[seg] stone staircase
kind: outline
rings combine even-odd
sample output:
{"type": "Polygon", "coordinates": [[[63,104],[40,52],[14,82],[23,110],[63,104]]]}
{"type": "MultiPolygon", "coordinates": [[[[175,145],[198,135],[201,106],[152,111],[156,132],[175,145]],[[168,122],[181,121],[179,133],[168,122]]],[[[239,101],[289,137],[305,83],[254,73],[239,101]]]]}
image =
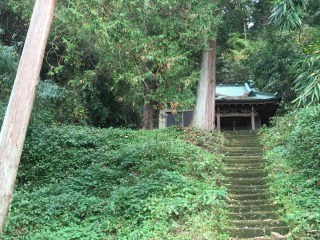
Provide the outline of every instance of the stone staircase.
{"type": "Polygon", "coordinates": [[[278,206],[272,204],[268,190],[267,181],[267,174],[264,169],[264,163],[262,157],[262,153],[263,149],[259,142],[259,136],[252,130],[247,132],[226,132],[225,136],[227,140],[226,155],[225,159],[227,180],[225,185],[228,191],[228,217],[229,217],[227,230],[232,239],[287,239],[284,235],[288,234],[288,229],[283,222],[279,221],[276,211],[278,206]]]}

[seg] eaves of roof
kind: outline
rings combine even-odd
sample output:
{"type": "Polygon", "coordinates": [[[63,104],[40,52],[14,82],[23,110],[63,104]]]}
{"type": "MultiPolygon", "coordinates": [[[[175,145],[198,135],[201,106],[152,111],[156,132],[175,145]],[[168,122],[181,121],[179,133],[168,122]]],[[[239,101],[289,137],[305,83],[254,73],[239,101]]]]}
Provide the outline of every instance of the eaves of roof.
{"type": "Polygon", "coordinates": [[[281,97],[277,94],[268,93],[259,91],[257,88],[253,87],[253,83],[247,83],[241,82],[243,83],[223,83],[217,84],[216,89],[216,96],[215,98],[217,103],[224,103],[222,102],[230,103],[234,102],[235,103],[255,103],[253,102],[260,103],[278,103],[281,101],[281,97]]]}

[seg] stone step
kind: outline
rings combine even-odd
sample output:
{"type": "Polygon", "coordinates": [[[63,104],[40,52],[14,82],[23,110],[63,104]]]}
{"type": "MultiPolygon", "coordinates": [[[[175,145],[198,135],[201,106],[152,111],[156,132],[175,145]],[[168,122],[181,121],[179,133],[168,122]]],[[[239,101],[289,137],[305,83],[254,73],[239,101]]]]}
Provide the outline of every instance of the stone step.
{"type": "Polygon", "coordinates": [[[260,142],[260,139],[258,138],[252,138],[248,137],[250,138],[226,138],[226,142],[225,140],[227,147],[229,143],[234,144],[238,144],[242,146],[244,146],[252,144],[256,145],[261,147],[262,146],[260,142]]]}
{"type": "Polygon", "coordinates": [[[245,156],[241,155],[237,156],[228,156],[228,155],[223,159],[263,159],[261,155],[251,155],[245,156]]]}
{"type": "Polygon", "coordinates": [[[231,184],[242,185],[260,185],[267,184],[267,180],[266,178],[262,178],[258,177],[259,178],[228,178],[226,182],[231,184]]]}
{"type": "Polygon", "coordinates": [[[230,178],[230,177],[241,178],[254,178],[263,177],[267,177],[267,173],[264,171],[249,171],[247,170],[243,171],[239,170],[241,171],[229,171],[224,175],[226,176],[230,178]]]}
{"type": "Polygon", "coordinates": [[[232,165],[232,167],[237,164],[248,164],[250,166],[251,164],[258,163],[263,165],[264,164],[264,160],[259,156],[249,155],[251,156],[229,156],[224,158],[224,162],[231,167],[232,165]],[[231,163],[233,164],[228,164],[231,163]]]}
{"type": "Polygon", "coordinates": [[[263,227],[282,227],[284,224],[281,222],[277,220],[271,219],[267,219],[265,220],[229,220],[228,223],[230,226],[245,228],[250,227],[248,228],[263,227]]]}
{"type": "Polygon", "coordinates": [[[286,235],[288,232],[288,228],[283,226],[281,227],[275,227],[255,228],[232,228],[230,227],[225,230],[233,237],[244,238],[249,238],[264,237],[267,235],[271,235],[272,233],[276,233],[282,235],[286,235]]]}
{"type": "Polygon", "coordinates": [[[268,190],[266,189],[268,188],[260,189],[243,189],[240,188],[236,189],[229,189],[226,191],[230,194],[236,195],[247,194],[269,194],[268,190]]]}
{"type": "Polygon", "coordinates": [[[277,206],[272,204],[265,204],[261,205],[227,205],[229,210],[233,212],[246,213],[261,211],[265,211],[269,212],[273,211],[277,209],[277,206]]]}
{"type": "Polygon", "coordinates": [[[226,202],[230,205],[239,205],[237,206],[241,205],[245,206],[245,205],[249,206],[250,205],[262,205],[271,204],[269,199],[260,199],[246,200],[242,200],[230,199],[226,202]]]}
{"type": "Polygon", "coordinates": [[[229,219],[248,220],[258,220],[273,219],[277,219],[277,214],[273,211],[269,211],[271,212],[259,212],[241,213],[236,213],[232,212],[227,214],[229,218],[229,219]]]}
{"type": "Polygon", "coordinates": [[[227,155],[231,157],[256,157],[262,159],[262,152],[253,151],[249,152],[251,151],[242,151],[239,150],[235,151],[231,151],[227,152],[227,155]]]}
{"type": "Polygon", "coordinates": [[[227,136],[225,137],[226,141],[227,142],[233,141],[244,142],[253,142],[260,143],[260,137],[256,136],[251,136],[245,137],[247,136],[242,136],[238,135],[240,136],[227,136]]]}
{"type": "Polygon", "coordinates": [[[255,155],[240,155],[242,156],[237,155],[233,156],[234,155],[230,155],[226,157],[222,160],[227,160],[225,161],[231,160],[235,160],[240,162],[241,161],[245,160],[249,160],[261,162],[264,162],[264,160],[261,156],[255,155]]]}
{"type": "Polygon", "coordinates": [[[251,238],[232,238],[232,240],[285,240],[289,239],[285,236],[283,236],[279,234],[271,232],[271,237],[264,237],[266,236],[251,238]],[[275,234],[277,235],[272,235],[275,234]]]}
{"type": "Polygon", "coordinates": [[[249,135],[244,134],[232,135],[225,134],[224,137],[229,140],[232,139],[259,139],[260,141],[260,136],[252,134],[251,136],[251,134],[249,135]]]}
{"type": "Polygon", "coordinates": [[[255,138],[259,138],[261,137],[256,134],[224,134],[225,138],[234,138],[249,137],[255,138]]]}
{"type": "Polygon", "coordinates": [[[268,189],[267,174],[262,156],[263,152],[263,148],[260,144],[260,139],[256,132],[243,132],[233,133],[225,133],[226,140],[226,149],[225,147],[226,156],[224,160],[226,167],[226,171],[225,175],[227,178],[224,185],[227,189],[228,193],[227,198],[227,206],[230,212],[227,214],[229,218],[228,225],[232,226],[227,229],[232,239],[272,239],[286,239],[283,235],[287,234],[288,229],[283,223],[278,220],[275,210],[280,206],[271,203],[270,196],[268,189]],[[272,234],[272,237],[266,237],[272,234]]]}
{"type": "MultiPolygon", "coordinates": [[[[240,172],[257,173],[255,172],[263,173],[267,173],[264,168],[264,165],[261,161],[260,165],[257,165],[252,168],[252,164],[237,162],[239,163],[231,164],[225,164],[226,168],[226,173],[240,172]],[[245,165],[243,167],[243,164],[247,164],[245,165]]],[[[255,164],[254,162],[253,164],[255,164]]]]}
{"type": "Polygon", "coordinates": [[[255,133],[232,133],[224,132],[224,134],[226,138],[241,137],[253,137],[260,138],[258,137],[260,136],[255,133]]]}
{"type": "Polygon", "coordinates": [[[261,149],[261,144],[257,142],[251,141],[253,142],[247,142],[233,141],[229,141],[225,144],[227,148],[230,147],[260,147],[261,149]]]}
{"type": "Polygon", "coordinates": [[[259,136],[249,135],[251,136],[237,135],[230,136],[232,135],[228,136],[225,136],[225,139],[229,141],[237,141],[241,140],[245,142],[252,141],[260,142],[258,141],[260,141],[260,137],[259,136]]]}
{"type": "Polygon", "coordinates": [[[257,146],[253,147],[249,146],[228,146],[224,149],[229,150],[242,150],[242,151],[246,150],[255,151],[259,151],[263,150],[262,146],[257,146]]]}
{"type": "Polygon", "coordinates": [[[227,134],[233,135],[234,133],[234,135],[241,134],[249,134],[247,135],[251,134],[255,134],[255,136],[258,132],[258,130],[238,130],[234,131],[225,131],[222,133],[227,134]]]}
{"type": "Polygon", "coordinates": [[[246,169],[251,171],[253,169],[259,169],[259,167],[262,171],[265,167],[265,163],[262,159],[248,158],[232,158],[230,157],[226,159],[225,158],[224,162],[227,169],[231,168],[231,169],[233,168],[237,170],[246,170],[246,169]]]}
{"type": "Polygon", "coordinates": [[[263,162],[249,163],[245,163],[237,162],[233,164],[227,164],[226,162],[226,171],[233,171],[246,170],[250,170],[254,171],[257,170],[261,170],[265,168],[264,164],[263,162]]]}
{"type": "Polygon", "coordinates": [[[237,200],[254,200],[269,199],[267,198],[271,195],[268,193],[255,193],[251,194],[228,194],[228,196],[230,199],[237,200]]]}
{"type": "Polygon", "coordinates": [[[254,164],[258,164],[263,165],[264,162],[265,161],[260,158],[254,158],[251,156],[252,157],[241,158],[229,157],[224,159],[224,163],[225,162],[227,166],[235,166],[237,164],[245,164],[249,165],[254,164]]]}
{"type": "Polygon", "coordinates": [[[250,152],[246,152],[236,151],[234,152],[229,152],[227,153],[229,157],[230,156],[237,156],[250,157],[254,157],[254,156],[262,158],[262,152],[255,152],[257,151],[250,152]]]}
{"type": "Polygon", "coordinates": [[[255,141],[259,142],[260,141],[260,137],[255,135],[247,135],[249,136],[243,135],[232,135],[228,136],[225,136],[225,139],[229,140],[228,141],[232,140],[236,140],[251,141],[255,141]]]}
{"type": "Polygon", "coordinates": [[[265,189],[267,188],[267,184],[263,184],[257,185],[259,184],[251,185],[244,185],[228,184],[229,183],[223,185],[229,190],[234,189],[248,189],[252,190],[265,189]]]}
{"type": "Polygon", "coordinates": [[[237,136],[227,136],[225,137],[228,143],[228,141],[250,142],[255,142],[260,143],[260,137],[252,135],[252,136],[239,135],[237,136]]]}
{"type": "Polygon", "coordinates": [[[225,169],[225,174],[237,172],[241,173],[244,172],[260,172],[265,173],[264,168],[264,166],[263,165],[259,166],[258,165],[250,167],[248,166],[243,166],[239,165],[238,167],[228,167],[228,165],[225,169]]]}
{"type": "Polygon", "coordinates": [[[241,151],[239,152],[243,151],[242,152],[244,151],[253,152],[263,152],[263,150],[260,146],[258,147],[247,147],[241,146],[239,147],[227,147],[224,149],[228,152],[241,151]]]}

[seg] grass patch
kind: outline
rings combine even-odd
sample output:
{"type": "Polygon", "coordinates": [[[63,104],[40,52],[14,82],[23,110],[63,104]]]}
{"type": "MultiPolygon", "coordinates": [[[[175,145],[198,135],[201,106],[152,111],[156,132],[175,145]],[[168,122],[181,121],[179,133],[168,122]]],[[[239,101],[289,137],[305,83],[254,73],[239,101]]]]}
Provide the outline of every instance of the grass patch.
{"type": "Polygon", "coordinates": [[[71,126],[58,126],[44,129],[31,129],[28,134],[19,171],[16,190],[2,239],[200,239],[224,239],[223,209],[226,195],[225,189],[216,189],[215,180],[221,178],[222,162],[222,154],[218,151],[223,148],[221,138],[199,130],[186,130],[174,128],[150,131],[138,131],[118,129],[101,129],[71,126]]]}

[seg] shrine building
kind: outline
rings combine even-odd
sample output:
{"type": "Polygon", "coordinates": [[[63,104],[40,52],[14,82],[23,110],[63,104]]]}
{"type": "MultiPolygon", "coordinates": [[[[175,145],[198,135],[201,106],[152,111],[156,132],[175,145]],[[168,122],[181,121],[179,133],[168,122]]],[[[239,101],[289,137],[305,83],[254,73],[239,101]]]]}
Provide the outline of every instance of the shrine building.
{"type": "MultiPolygon", "coordinates": [[[[222,131],[254,130],[259,129],[263,124],[269,125],[269,119],[274,115],[281,100],[281,98],[277,93],[273,94],[259,91],[254,85],[252,81],[247,82],[219,83],[216,85],[215,108],[215,121],[216,129],[222,131]]],[[[159,128],[163,128],[174,125],[182,125],[186,127],[190,125],[192,118],[193,110],[187,110],[179,112],[174,115],[169,111],[161,110],[159,118],[159,128]]]]}

